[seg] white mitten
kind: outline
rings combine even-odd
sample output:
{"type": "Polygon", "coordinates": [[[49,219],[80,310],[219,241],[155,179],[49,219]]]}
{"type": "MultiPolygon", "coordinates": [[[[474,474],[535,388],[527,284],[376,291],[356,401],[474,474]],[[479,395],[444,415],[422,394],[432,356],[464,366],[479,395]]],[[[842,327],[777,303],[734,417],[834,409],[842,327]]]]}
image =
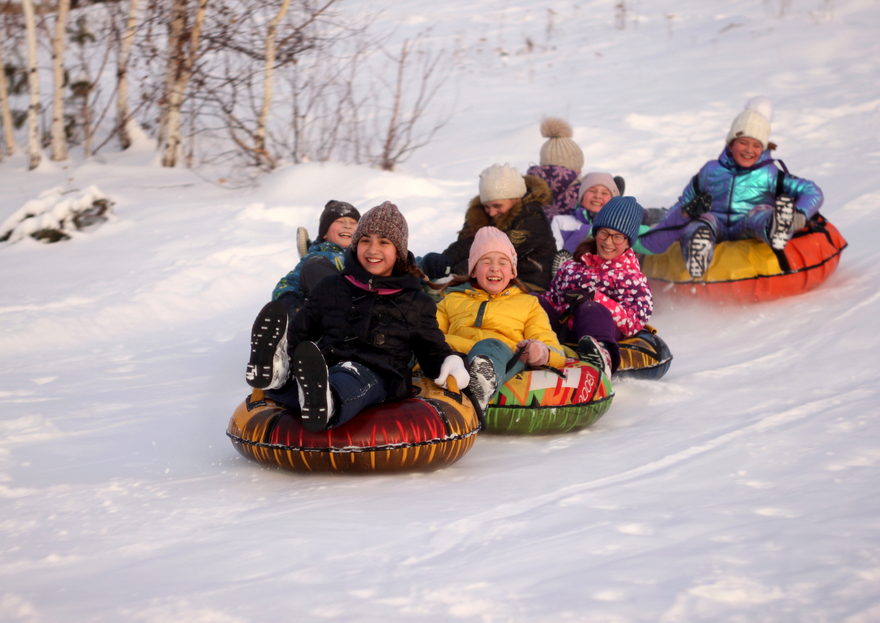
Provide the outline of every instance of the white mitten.
{"type": "Polygon", "coordinates": [[[447,388],[447,380],[450,375],[454,378],[460,390],[468,386],[470,379],[469,374],[462,360],[458,355],[449,355],[444,360],[441,366],[439,376],[433,381],[439,386],[443,388],[447,388]]]}

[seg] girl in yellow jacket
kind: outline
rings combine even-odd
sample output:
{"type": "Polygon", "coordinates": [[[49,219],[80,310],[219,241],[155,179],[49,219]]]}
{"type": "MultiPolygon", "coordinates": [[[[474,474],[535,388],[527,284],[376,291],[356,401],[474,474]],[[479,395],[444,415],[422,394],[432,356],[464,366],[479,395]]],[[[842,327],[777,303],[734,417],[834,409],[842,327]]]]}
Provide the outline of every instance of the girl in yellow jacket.
{"type": "Polygon", "coordinates": [[[468,277],[451,286],[437,307],[438,324],[450,347],[455,351],[466,355],[471,379],[468,389],[482,411],[498,387],[526,367],[562,367],[566,361],[563,350],[537,297],[525,292],[516,279],[517,254],[507,235],[496,227],[486,226],[477,231],[468,259],[468,277]]]}

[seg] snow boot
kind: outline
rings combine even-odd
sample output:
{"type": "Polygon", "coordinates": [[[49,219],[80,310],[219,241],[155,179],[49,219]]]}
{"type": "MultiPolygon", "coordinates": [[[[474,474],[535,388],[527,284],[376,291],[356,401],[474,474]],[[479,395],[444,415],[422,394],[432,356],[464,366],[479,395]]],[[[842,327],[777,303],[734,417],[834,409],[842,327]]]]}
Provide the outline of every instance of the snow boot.
{"type": "Polygon", "coordinates": [[[687,269],[692,279],[698,279],[702,277],[709,265],[714,244],[711,229],[707,226],[701,226],[696,229],[688,243],[686,257],[686,261],[687,269]]]}
{"type": "Polygon", "coordinates": [[[597,340],[591,336],[585,334],[578,342],[576,350],[582,360],[594,366],[608,378],[610,379],[612,374],[612,363],[611,356],[606,347],[597,340]]]}
{"type": "Polygon", "coordinates": [[[312,432],[319,432],[327,428],[334,411],[334,403],[328,377],[328,368],[321,352],[314,342],[304,341],[297,345],[293,352],[292,363],[292,373],[298,385],[302,423],[306,430],[312,432]]]}
{"type": "Polygon", "coordinates": [[[779,195],[775,201],[772,216],[767,234],[767,237],[771,247],[775,250],[780,250],[784,249],[791,237],[793,232],[795,214],[794,201],[789,195],[779,195]]]}
{"type": "Polygon", "coordinates": [[[311,244],[309,238],[307,229],[301,226],[296,229],[296,238],[297,250],[300,258],[304,257],[308,253],[308,249],[311,244]]]}
{"type": "Polygon", "coordinates": [[[263,307],[255,320],[252,328],[250,358],[246,368],[246,380],[249,385],[258,389],[277,389],[287,381],[289,374],[289,362],[287,352],[287,332],[288,316],[286,307],[278,301],[271,301],[263,307]]]}
{"type": "Polygon", "coordinates": [[[466,391],[476,402],[480,412],[484,413],[492,396],[495,392],[497,388],[497,376],[493,365],[489,357],[482,355],[478,355],[472,361],[468,367],[468,371],[471,379],[466,391]]]}

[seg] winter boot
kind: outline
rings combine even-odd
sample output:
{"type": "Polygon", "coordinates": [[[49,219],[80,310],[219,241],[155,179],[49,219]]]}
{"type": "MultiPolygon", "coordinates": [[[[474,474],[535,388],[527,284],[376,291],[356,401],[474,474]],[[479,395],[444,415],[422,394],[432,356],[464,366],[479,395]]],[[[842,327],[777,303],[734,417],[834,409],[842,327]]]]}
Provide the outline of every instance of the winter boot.
{"type": "Polygon", "coordinates": [[[707,226],[701,226],[696,229],[688,243],[686,257],[686,262],[688,271],[693,280],[701,278],[709,266],[712,249],[714,244],[711,229],[707,226]]]}
{"type": "Polygon", "coordinates": [[[293,353],[292,362],[292,373],[298,383],[302,422],[303,426],[307,431],[314,432],[325,430],[333,414],[335,408],[328,377],[328,369],[322,354],[314,342],[304,341],[297,345],[293,353]]]}
{"type": "Polygon", "coordinates": [[[610,379],[612,374],[612,362],[610,353],[600,342],[591,336],[586,335],[579,339],[576,349],[580,357],[580,359],[592,365],[602,372],[606,377],[610,379]]]}
{"type": "Polygon", "coordinates": [[[780,250],[784,249],[791,237],[793,232],[795,214],[794,201],[790,196],[784,195],[779,195],[775,201],[772,216],[767,234],[767,237],[771,247],[775,250],[780,250]]]}
{"type": "Polygon", "coordinates": [[[478,355],[473,359],[468,368],[470,380],[467,390],[472,398],[477,401],[477,405],[481,413],[484,413],[491,398],[497,388],[497,379],[495,370],[489,357],[482,355],[478,355]]]}
{"type": "Polygon", "coordinates": [[[296,238],[297,250],[300,258],[304,257],[308,253],[308,249],[310,245],[308,234],[307,228],[299,226],[296,231],[296,238]]]}
{"type": "Polygon", "coordinates": [[[264,306],[255,320],[252,329],[250,358],[246,368],[246,381],[250,386],[260,389],[277,389],[287,381],[289,373],[289,364],[287,352],[287,330],[288,316],[286,307],[278,301],[271,301],[264,306]]]}

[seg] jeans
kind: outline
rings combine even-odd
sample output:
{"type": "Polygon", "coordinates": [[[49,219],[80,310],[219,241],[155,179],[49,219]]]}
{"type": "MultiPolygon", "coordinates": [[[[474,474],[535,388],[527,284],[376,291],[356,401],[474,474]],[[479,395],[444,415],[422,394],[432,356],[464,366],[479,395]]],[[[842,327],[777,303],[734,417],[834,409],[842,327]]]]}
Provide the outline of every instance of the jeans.
{"type": "MultiPolygon", "coordinates": [[[[336,407],[336,412],[328,428],[334,428],[349,421],[369,406],[383,402],[387,399],[388,395],[384,380],[362,364],[354,362],[343,362],[328,368],[328,380],[336,407]]],[[[296,412],[300,410],[297,383],[292,377],[285,385],[278,389],[265,391],[267,397],[296,412]]]]}

